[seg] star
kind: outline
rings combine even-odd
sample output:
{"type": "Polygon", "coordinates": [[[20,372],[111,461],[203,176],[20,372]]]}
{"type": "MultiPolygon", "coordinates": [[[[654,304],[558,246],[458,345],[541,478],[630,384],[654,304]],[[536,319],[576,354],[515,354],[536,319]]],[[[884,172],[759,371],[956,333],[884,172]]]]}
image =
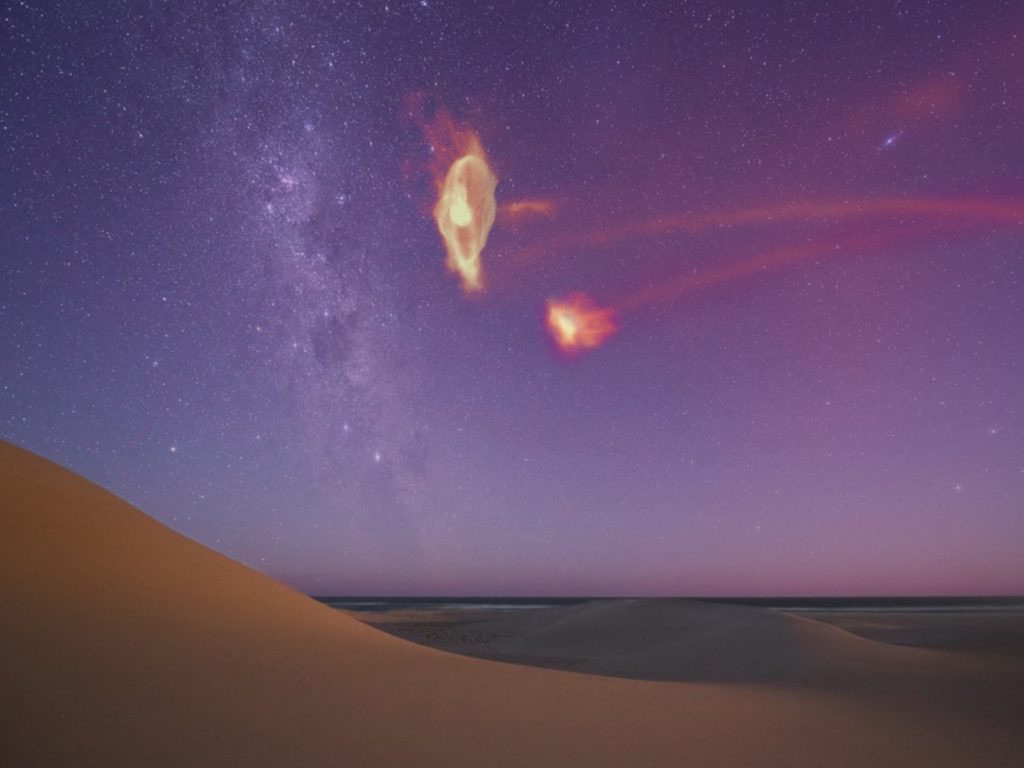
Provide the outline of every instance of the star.
{"type": "Polygon", "coordinates": [[[903,136],[903,130],[891,134],[886,137],[879,148],[881,150],[891,149],[903,136]]]}

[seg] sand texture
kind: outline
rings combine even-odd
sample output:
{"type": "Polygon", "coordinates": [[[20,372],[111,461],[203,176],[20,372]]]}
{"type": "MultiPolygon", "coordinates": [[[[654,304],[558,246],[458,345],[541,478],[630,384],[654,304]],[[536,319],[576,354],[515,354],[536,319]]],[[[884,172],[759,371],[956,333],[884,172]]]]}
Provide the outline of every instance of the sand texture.
{"type": "Polygon", "coordinates": [[[21,449],[0,442],[0,766],[971,766],[1024,765],[1024,734],[1018,726],[1024,669],[1015,654],[900,647],[827,623],[745,609],[654,603],[586,604],[556,615],[517,618],[537,624],[530,631],[509,628],[492,654],[558,656],[576,664],[577,673],[456,655],[397,638],[307,598],[168,529],[95,485],[21,449]]]}

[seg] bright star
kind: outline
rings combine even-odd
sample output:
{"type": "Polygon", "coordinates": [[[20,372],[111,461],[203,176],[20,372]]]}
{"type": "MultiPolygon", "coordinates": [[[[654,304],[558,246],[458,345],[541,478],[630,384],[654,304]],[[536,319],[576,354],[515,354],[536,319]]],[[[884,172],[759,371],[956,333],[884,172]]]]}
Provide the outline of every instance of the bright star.
{"type": "Polygon", "coordinates": [[[881,146],[880,149],[887,149],[892,147],[899,141],[903,134],[903,131],[899,131],[886,137],[881,146]]]}

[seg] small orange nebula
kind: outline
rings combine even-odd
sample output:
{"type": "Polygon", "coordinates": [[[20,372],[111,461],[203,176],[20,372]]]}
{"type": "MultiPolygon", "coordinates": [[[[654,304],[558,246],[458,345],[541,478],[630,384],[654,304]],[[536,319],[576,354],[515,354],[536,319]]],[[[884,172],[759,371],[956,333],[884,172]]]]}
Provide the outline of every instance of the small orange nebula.
{"type": "Polygon", "coordinates": [[[446,268],[460,276],[463,289],[468,293],[483,290],[483,277],[480,257],[495,219],[497,210],[495,198],[497,179],[487,162],[486,156],[478,140],[473,136],[465,153],[451,164],[439,189],[439,197],[433,212],[438,229],[444,241],[447,253],[446,268]]]}
{"type": "Polygon", "coordinates": [[[546,321],[549,332],[556,343],[564,351],[572,353],[600,346],[617,328],[614,309],[599,307],[586,293],[573,293],[562,299],[548,300],[546,321]]]}

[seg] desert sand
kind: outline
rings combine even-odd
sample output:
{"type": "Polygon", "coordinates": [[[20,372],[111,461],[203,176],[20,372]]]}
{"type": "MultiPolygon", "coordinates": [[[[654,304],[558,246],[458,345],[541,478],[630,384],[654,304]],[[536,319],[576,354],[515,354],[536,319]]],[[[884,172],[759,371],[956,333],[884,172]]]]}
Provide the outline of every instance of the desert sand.
{"type": "Polygon", "coordinates": [[[0,672],[2,676],[0,765],[9,766],[750,766],[1017,766],[1024,763],[1024,735],[1019,726],[1024,665],[1016,654],[945,648],[899,647],[826,622],[738,607],[671,602],[594,603],[530,616],[488,618],[531,625],[482,628],[486,656],[575,667],[575,672],[458,655],[397,638],[319,603],[173,532],[97,486],[29,452],[0,442],[0,672]]]}

